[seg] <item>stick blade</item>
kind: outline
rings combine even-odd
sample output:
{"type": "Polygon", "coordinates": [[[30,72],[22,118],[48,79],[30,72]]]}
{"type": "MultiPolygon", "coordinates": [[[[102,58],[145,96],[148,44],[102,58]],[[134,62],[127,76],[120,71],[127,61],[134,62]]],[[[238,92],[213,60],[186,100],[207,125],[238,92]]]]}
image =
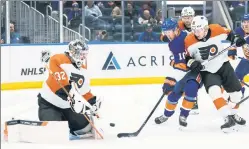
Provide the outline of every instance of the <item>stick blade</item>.
{"type": "Polygon", "coordinates": [[[138,135],[135,131],[135,133],[120,133],[116,136],[119,138],[128,137],[136,137],[138,135]]]}

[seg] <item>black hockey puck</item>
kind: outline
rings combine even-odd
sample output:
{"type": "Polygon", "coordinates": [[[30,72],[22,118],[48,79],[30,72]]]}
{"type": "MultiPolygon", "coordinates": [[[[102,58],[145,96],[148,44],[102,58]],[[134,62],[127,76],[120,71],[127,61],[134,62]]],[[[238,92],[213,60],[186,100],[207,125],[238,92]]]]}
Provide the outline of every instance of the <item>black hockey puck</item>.
{"type": "Polygon", "coordinates": [[[115,127],[115,123],[110,123],[111,128],[112,127],[115,127]]]}

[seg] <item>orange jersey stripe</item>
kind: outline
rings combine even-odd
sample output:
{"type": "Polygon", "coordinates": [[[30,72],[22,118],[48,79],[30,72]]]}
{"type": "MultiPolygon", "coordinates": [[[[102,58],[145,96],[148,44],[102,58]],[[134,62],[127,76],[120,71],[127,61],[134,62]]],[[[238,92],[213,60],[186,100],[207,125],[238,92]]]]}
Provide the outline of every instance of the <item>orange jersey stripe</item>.
{"type": "Polygon", "coordinates": [[[182,102],[182,106],[184,109],[188,109],[191,110],[194,106],[195,102],[191,102],[187,100],[184,98],[182,102]]]}
{"type": "MultiPolygon", "coordinates": [[[[210,25],[209,26],[210,31],[211,29],[211,34],[210,38],[214,37],[221,34],[229,34],[230,32],[230,30],[226,29],[218,24],[212,24],[210,25]]],[[[186,49],[190,46],[198,42],[198,41],[195,37],[194,33],[190,33],[185,39],[184,41],[185,43],[185,47],[186,49]]]]}
{"type": "Polygon", "coordinates": [[[178,21],[178,26],[180,30],[185,30],[184,22],[182,21],[178,21]]]}
{"type": "Polygon", "coordinates": [[[224,98],[220,97],[222,98],[218,98],[213,101],[214,104],[217,110],[218,110],[224,106],[227,105],[227,104],[224,98]]]}
{"type": "MultiPolygon", "coordinates": [[[[188,34],[184,40],[185,48],[187,50],[189,46],[190,46],[198,42],[198,41],[195,37],[194,33],[190,33],[189,36],[188,34]]],[[[185,52],[190,53],[188,51],[185,52]]]]}
{"type": "Polygon", "coordinates": [[[90,91],[88,92],[87,93],[83,95],[84,99],[88,100],[87,101],[94,97],[94,96],[90,91]]]}
{"type": "MultiPolygon", "coordinates": [[[[50,70],[54,73],[55,76],[59,81],[63,87],[67,85],[69,85],[69,80],[68,76],[67,76],[65,71],[59,66],[62,64],[71,64],[71,62],[69,58],[64,54],[56,54],[50,58],[49,66],[50,70]]],[[[57,82],[54,77],[50,74],[46,82],[50,89],[55,93],[60,89],[61,89],[60,85],[57,82]]]]}
{"type": "Polygon", "coordinates": [[[210,38],[213,37],[214,37],[218,35],[222,34],[226,33],[224,34],[229,34],[230,32],[230,30],[226,29],[218,24],[211,24],[210,26],[209,24],[210,31],[211,29],[211,34],[210,38]]]}
{"type": "Polygon", "coordinates": [[[184,63],[178,63],[173,65],[174,68],[182,70],[187,71],[188,69],[187,65],[184,63]]]}
{"type": "Polygon", "coordinates": [[[174,111],[177,105],[176,104],[172,104],[167,101],[165,105],[165,107],[167,110],[174,111]]]}

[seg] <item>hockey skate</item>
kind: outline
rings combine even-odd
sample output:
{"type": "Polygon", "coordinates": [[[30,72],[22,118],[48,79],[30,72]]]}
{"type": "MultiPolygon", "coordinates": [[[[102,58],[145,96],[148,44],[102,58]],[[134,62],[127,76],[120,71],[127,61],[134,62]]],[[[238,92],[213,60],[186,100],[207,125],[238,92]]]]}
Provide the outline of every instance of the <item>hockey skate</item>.
{"type": "Polygon", "coordinates": [[[232,117],[236,124],[241,125],[245,125],[246,124],[246,120],[241,117],[237,114],[233,114],[235,115],[232,115],[232,117]]]}
{"type": "Polygon", "coordinates": [[[155,118],[155,123],[158,124],[164,123],[164,122],[168,120],[168,117],[164,116],[166,115],[162,115],[160,116],[155,118]]]}
{"type": "Polygon", "coordinates": [[[199,114],[199,110],[197,102],[196,102],[193,108],[191,109],[190,114],[193,115],[198,115],[199,114]]]}
{"type": "Polygon", "coordinates": [[[221,127],[221,129],[224,133],[228,133],[238,131],[238,129],[236,127],[236,123],[234,119],[233,120],[233,115],[228,115],[225,119],[225,125],[224,123],[221,127]]]}
{"type": "Polygon", "coordinates": [[[184,130],[187,126],[187,118],[183,116],[179,116],[179,123],[180,127],[179,128],[180,130],[184,130]]]}

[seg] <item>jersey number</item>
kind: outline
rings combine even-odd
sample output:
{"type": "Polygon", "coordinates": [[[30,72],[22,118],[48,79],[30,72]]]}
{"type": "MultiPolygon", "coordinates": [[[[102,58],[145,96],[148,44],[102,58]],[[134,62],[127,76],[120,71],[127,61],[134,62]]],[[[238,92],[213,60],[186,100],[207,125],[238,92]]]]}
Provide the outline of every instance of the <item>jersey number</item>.
{"type": "Polygon", "coordinates": [[[204,47],[199,48],[199,51],[201,56],[203,60],[207,60],[209,57],[209,55],[212,56],[216,55],[218,53],[218,49],[217,45],[214,44],[204,47]]]}
{"type": "MultiPolygon", "coordinates": [[[[186,53],[187,52],[182,52],[184,53],[178,53],[179,57],[179,60],[181,60],[185,59],[186,53]]],[[[172,55],[168,58],[171,60],[174,60],[174,55],[172,55]]]]}
{"type": "Polygon", "coordinates": [[[81,88],[84,82],[84,77],[85,76],[81,75],[75,73],[71,73],[70,80],[73,81],[77,84],[78,88],[81,88]]]}
{"type": "Polygon", "coordinates": [[[55,72],[54,74],[57,80],[66,80],[65,73],[66,72],[55,72]]]}
{"type": "Polygon", "coordinates": [[[179,60],[181,60],[185,59],[186,52],[182,52],[184,53],[179,53],[179,60]]]}

